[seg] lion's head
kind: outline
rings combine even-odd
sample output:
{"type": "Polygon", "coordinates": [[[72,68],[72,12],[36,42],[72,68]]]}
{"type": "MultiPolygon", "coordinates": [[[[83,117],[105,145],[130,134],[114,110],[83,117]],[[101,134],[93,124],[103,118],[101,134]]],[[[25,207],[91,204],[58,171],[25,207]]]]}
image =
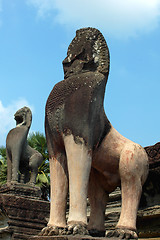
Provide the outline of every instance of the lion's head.
{"type": "Polygon", "coordinates": [[[108,75],[109,71],[109,66],[110,62],[109,51],[107,44],[103,36],[100,31],[94,28],[83,28],[81,29],[76,31],[76,36],[72,41],[68,49],[67,56],[64,60],[63,63],[64,73],[64,77],[66,78],[74,74],[77,74],[82,72],[91,71],[97,71],[105,75],[108,75]]]}
{"type": "Polygon", "coordinates": [[[32,114],[31,110],[27,107],[24,107],[20,109],[14,114],[14,118],[16,121],[16,126],[18,127],[23,125],[27,125],[25,126],[29,127],[31,126],[32,118],[32,114]]]}

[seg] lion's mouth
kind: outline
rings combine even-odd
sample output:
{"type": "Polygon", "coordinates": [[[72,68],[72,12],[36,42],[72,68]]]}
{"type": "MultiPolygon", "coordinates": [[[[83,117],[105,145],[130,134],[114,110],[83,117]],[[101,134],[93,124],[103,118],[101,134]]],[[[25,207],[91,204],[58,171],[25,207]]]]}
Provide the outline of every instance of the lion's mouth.
{"type": "Polygon", "coordinates": [[[17,125],[21,124],[23,121],[23,117],[21,116],[15,116],[16,124],[17,125]]]}

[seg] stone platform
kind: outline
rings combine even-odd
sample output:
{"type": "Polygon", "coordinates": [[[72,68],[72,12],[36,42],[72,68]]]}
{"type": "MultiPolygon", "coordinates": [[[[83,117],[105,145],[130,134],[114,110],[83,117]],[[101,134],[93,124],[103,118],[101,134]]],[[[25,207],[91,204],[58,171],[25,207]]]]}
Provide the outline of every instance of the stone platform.
{"type": "MultiPolygon", "coordinates": [[[[110,240],[108,239],[113,240],[118,240],[118,238],[110,238],[98,237],[82,236],[84,237],[80,236],[76,235],[78,236],[49,236],[51,237],[47,236],[49,237],[45,236],[36,236],[29,239],[30,240],[110,240]]],[[[140,238],[140,240],[160,240],[160,238],[140,238]]]]}
{"type": "MultiPolygon", "coordinates": [[[[73,236],[67,236],[63,235],[65,236],[36,236],[29,239],[30,240],[109,240],[109,238],[102,237],[98,237],[84,236],[77,235],[73,236]]],[[[117,240],[117,238],[112,238],[112,240],[117,240]]]]}
{"type": "Polygon", "coordinates": [[[40,232],[42,228],[46,226],[47,222],[46,217],[49,216],[49,202],[45,201],[41,199],[41,192],[39,188],[34,186],[28,186],[25,184],[17,184],[13,185],[4,185],[0,190],[0,239],[11,240],[9,239],[18,240],[28,240],[32,236],[36,235],[40,232]]]}

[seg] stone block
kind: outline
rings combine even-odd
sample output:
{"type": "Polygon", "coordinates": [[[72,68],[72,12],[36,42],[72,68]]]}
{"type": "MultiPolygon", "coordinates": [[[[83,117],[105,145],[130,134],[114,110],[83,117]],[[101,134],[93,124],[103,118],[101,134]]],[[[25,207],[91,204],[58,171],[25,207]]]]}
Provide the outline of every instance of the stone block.
{"type": "MultiPolygon", "coordinates": [[[[50,216],[49,215],[49,202],[43,201],[40,197],[39,190],[41,189],[34,187],[22,186],[22,184],[17,184],[13,186],[4,186],[0,191],[1,192],[0,197],[0,207],[1,211],[0,216],[1,223],[0,227],[0,239],[4,234],[7,235],[7,234],[12,238],[8,238],[9,239],[20,240],[27,240],[31,236],[33,236],[39,233],[43,227],[45,227],[47,223],[46,217],[50,216]]],[[[7,239],[7,238],[3,238],[3,239],[7,239]]]]}
{"type": "MultiPolygon", "coordinates": [[[[46,236],[48,237],[44,236],[35,236],[30,238],[30,240],[108,240],[108,238],[102,237],[98,237],[84,236],[77,235],[73,236],[46,236]]],[[[112,240],[116,239],[115,240],[118,238],[112,238],[112,240]]]]}

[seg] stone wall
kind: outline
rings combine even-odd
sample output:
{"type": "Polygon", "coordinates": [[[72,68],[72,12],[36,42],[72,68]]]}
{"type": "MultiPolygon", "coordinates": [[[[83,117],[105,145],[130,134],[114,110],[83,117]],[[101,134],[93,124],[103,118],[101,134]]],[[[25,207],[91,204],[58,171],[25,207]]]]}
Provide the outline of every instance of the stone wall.
{"type": "Polygon", "coordinates": [[[40,189],[35,187],[29,187],[24,184],[18,184],[14,185],[7,186],[9,185],[2,186],[4,187],[0,189],[0,225],[0,238],[4,239],[25,240],[29,238],[30,236],[37,235],[41,230],[47,223],[46,217],[50,216],[49,215],[49,202],[42,200],[40,196],[40,189]]]}

